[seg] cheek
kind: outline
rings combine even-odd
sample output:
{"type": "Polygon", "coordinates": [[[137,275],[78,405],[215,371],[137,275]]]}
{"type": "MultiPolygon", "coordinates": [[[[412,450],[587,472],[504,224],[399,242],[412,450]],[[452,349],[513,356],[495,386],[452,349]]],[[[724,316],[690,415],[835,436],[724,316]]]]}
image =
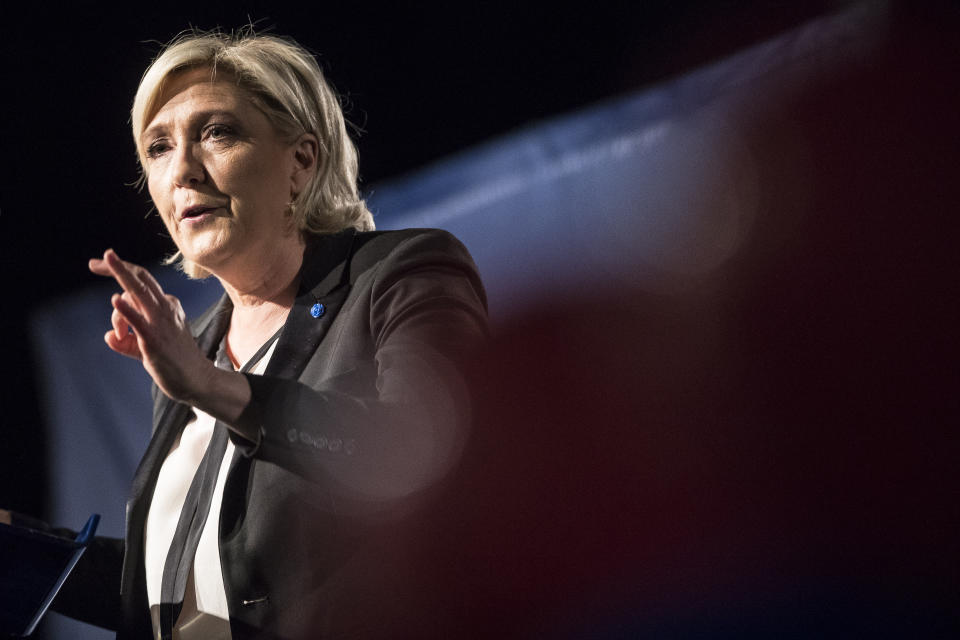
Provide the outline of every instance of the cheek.
{"type": "Polygon", "coordinates": [[[154,204],[159,208],[162,197],[162,192],[159,188],[159,181],[157,177],[157,172],[153,172],[147,176],[146,183],[147,189],[154,204]]]}
{"type": "Polygon", "coordinates": [[[165,190],[161,188],[160,180],[157,176],[157,172],[153,172],[147,177],[146,186],[155,207],[165,225],[170,229],[170,215],[171,208],[170,197],[165,190]]]}
{"type": "Polygon", "coordinates": [[[229,179],[231,191],[258,210],[264,211],[285,210],[290,198],[290,187],[286,180],[280,157],[271,157],[265,154],[247,158],[233,166],[229,179]]]}

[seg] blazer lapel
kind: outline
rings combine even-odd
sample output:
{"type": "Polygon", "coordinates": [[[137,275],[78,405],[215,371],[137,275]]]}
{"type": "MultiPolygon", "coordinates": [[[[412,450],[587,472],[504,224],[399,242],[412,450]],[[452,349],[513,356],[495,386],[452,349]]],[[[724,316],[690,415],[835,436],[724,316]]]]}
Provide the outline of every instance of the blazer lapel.
{"type": "Polygon", "coordinates": [[[290,379],[297,379],[325,336],[349,292],[349,265],[356,233],[353,229],[336,234],[320,237],[307,248],[301,270],[299,290],[265,374],[290,379]],[[322,313],[316,318],[311,311],[316,304],[322,305],[322,313]]]}
{"type": "MultiPolygon", "coordinates": [[[[145,493],[152,492],[160,466],[178,434],[179,426],[183,424],[190,410],[189,406],[172,400],[157,389],[156,403],[154,414],[153,436],[135,474],[127,507],[127,540],[130,540],[132,522],[144,522],[146,514],[139,513],[149,501],[143,499],[145,493]]],[[[198,319],[194,326],[199,347],[210,358],[222,338],[230,316],[231,304],[225,294],[214,307],[198,319]]]]}

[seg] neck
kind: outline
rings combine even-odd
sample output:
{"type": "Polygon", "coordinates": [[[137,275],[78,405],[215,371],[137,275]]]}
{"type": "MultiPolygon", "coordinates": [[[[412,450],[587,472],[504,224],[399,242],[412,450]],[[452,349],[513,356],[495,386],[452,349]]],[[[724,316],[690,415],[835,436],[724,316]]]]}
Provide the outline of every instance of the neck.
{"type": "Polygon", "coordinates": [[[268,303],[292,304],[296,291],[296,279],[302,263],[305,242],[299,234],[293,234],[272,245],[269,251],[255,251],[253,259],[244,255],[210,270],[220,281],[231,300],[235,308],[248,307],[256,308],[268,303]]]}
{"type": "Polygon", "coordinates": [[[237,269],[228,276],[216,274],[234,306],[226,339],[228,351],[235,365],[240,365],[255,353],[263,343],[273,335],[284,323],[295,299],[299,282],[297,277],[301,266],[304,243],[301,239],[295,248],[275,252],[271,259],[259,261],[248,269],[237,269]]]}

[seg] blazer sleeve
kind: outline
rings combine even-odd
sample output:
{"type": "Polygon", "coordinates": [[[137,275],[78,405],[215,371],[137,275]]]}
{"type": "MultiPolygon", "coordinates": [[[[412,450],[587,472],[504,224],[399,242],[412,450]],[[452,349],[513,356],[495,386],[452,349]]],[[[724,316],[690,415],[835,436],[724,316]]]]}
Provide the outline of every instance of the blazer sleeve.
{"type": "Polygon", "coordinates": [[[371,369],[375,371],[375,391],[361,396],[320,380],[314,387],[301,381],[248,374],[253,398],[241,418],[249,432],[259,432],[261,441],[252,444],[236,436],[234,440],[246,454],[276,464],[360,499],[382,500],[406,496],[434,482],[456,462],[470,426],[470,395],[463,372],[466,365],[482,348],[488,333],[485,294],[473,261],[461,243],[445,232],[415,234],[399,243],[370,270],[372,275],[357,294],[367,296],[365,320],[350,327],[350,338],[370,342],[371,369]]]}

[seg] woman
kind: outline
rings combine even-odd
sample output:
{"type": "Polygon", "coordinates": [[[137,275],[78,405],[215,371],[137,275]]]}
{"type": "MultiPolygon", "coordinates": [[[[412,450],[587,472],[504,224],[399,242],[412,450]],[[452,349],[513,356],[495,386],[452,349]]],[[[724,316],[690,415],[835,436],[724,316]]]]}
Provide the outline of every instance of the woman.
{"type": "Polygon", "coordinates": [[[136,473],[128,503],[125,541],[97,539],[54,603],[62,612],[118,631],[118,638],[326,637],[377,622],[352,616],[377,570],[362,558],[366,538],[408,498],[422,493],[449,469],[462,443],[470,412],[459,368],[481,343],[486,332],[484,292],[473,263],[463,246],[443,231],[419,230],[377,233],[356,188],[357,162],[338,104],[311,55],[291,42],[269,36],[202,34],[183,37],[166,48],[145,73],[133,103],[132,127],[146,185],[178,251],[175,258],[190,277],[216,276],[226,293],[218,303],[189,325],[177,300],[163,292],[150,273],[109,251],[89,263],[93,273],[114,278],[123,291],[113,296],[112,329],[104,336],[110,349],[141,361],[154,382],[153,438],[136,473]]]}

